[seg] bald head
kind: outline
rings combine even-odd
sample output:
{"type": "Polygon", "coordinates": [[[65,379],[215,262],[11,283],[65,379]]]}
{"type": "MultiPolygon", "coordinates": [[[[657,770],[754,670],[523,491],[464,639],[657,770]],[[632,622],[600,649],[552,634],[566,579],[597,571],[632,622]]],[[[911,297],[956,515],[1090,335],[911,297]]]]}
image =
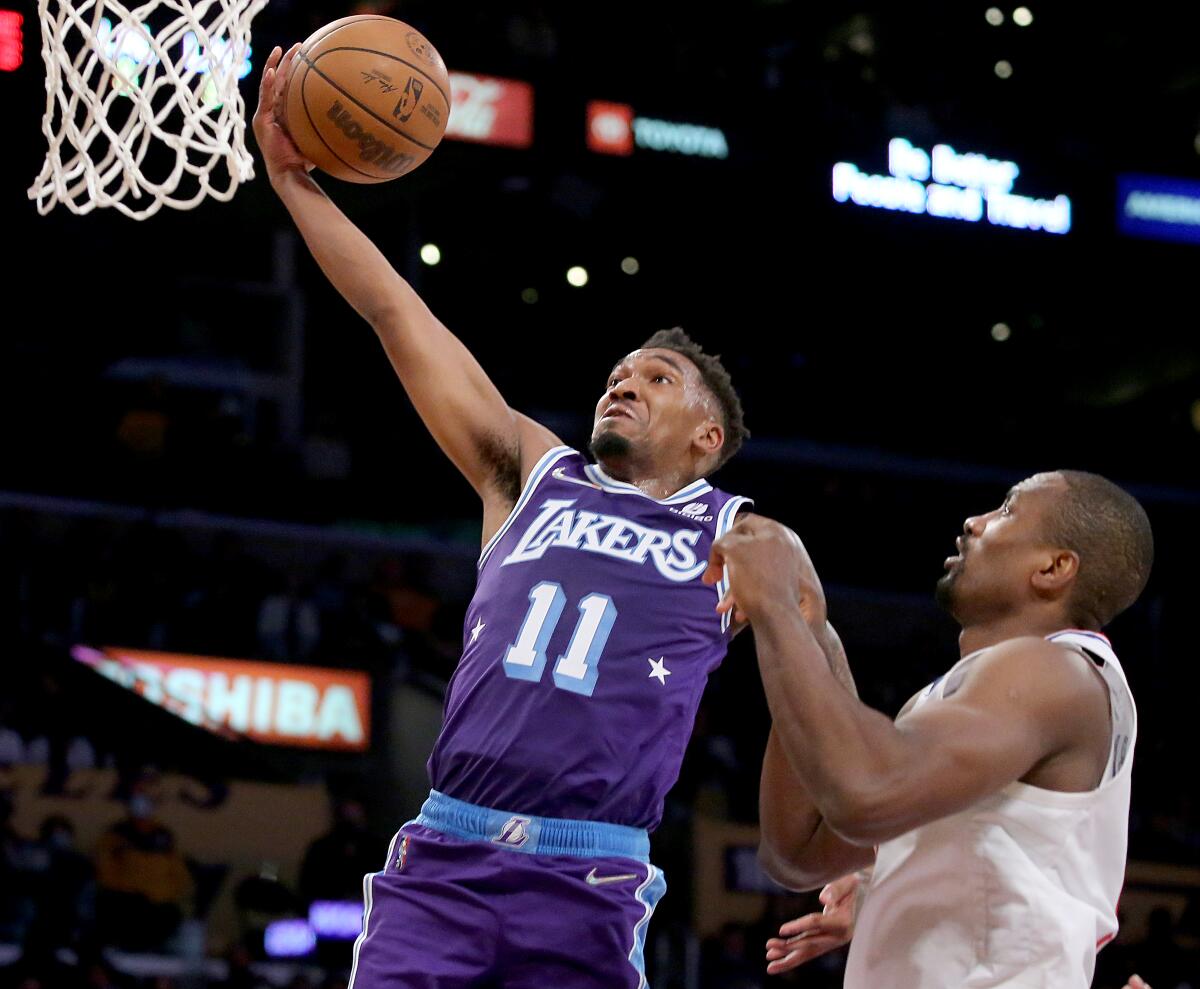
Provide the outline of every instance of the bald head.
{"type": "Polygon", "coordinates": [[[1136,601],[1146,584],[1152,567],[1154,551],[1151,527],[1144,509],[1134,497],[1102,476],[1082,471],[1059,470],[1046,477],[1062,481],[1054,485],[1054,494],[1044,516],[1045,539],[1077,554],[1079,558],[1079,573],[1068,603],[1071,620],[1082,628],[1102,628],[1136,601]]]}

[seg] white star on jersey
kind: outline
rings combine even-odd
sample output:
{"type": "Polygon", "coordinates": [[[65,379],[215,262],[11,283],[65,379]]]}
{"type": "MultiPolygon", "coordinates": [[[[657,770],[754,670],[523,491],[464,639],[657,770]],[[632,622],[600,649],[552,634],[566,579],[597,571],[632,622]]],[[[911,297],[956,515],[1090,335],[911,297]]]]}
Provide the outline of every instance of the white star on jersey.
{"type": "Polygon", "coordinates": [[[479,618],[476,625],[471,630],[471,644],[475,643],[483,629],[486,627],[486,623],[481,622],[483,621],[479,618]]]}
{"type": "Polygon", "coordinates": [[[661,684],[665,685],[666,677],[671,675],[671,671],[665,668],[665,658],[660,656],[659,660],[647,659],[652,668],[648,678],[657,678],[661,684]]]}

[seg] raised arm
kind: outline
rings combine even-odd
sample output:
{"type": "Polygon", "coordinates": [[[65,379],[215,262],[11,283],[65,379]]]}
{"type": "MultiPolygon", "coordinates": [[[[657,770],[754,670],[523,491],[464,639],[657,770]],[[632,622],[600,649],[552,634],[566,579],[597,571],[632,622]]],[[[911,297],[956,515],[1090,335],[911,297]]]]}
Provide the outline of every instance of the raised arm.
{"type": "MultiPolygon", "coordinates": [[[[761,834],[759,852],[760,864],[769,876],[786,887],[799,890],[812,889],[871,864],[874,858],[873,850],[846,841],[829,828],[800,778],[789,762],[777,729],[773,725],[768,740],[761,773],[759,807],[761,834]]],[[[827,623],[819,642],[833,675],[851,695],[858,696],[841,641],[833,627],[827,623]]]]}
{"type": "Polygon", "coordinates": [[[735,604],[751,621],[766,695],[783,751],[830,828],[849,842],[868,847],[965,808],[1027,774],[1045,760],[1079,749],[1081,733],[1105,718],[1108,695],[1082,655],[1039,638],[1014,639],[994,647],[975,662],[952,697],[916,708],[897,724],[851,697],[834,676],[801,608],[808,592],[787,590],[808,586],[819,597],[819,585],[810,560],[793,532],[761,517],[736,528],[713,548],[714,563],[727,567],[735,604]]]}
{"type": "Polygon", "coordinates": [[[470,352],[436,317],[375,246],[323,192],[308,173],[312,168],[280,125],[275,113],[297,44],[284,57],[278,48],[271,53],[263,73],[254,127],[271,185],[286,206],[315,260],[337,290],[375,330],[412,403],[435,440],[485,501],[485,538],[510,509],[527,474],[542,454],[560,441],[548,430],[511,409],[470,352]]]}

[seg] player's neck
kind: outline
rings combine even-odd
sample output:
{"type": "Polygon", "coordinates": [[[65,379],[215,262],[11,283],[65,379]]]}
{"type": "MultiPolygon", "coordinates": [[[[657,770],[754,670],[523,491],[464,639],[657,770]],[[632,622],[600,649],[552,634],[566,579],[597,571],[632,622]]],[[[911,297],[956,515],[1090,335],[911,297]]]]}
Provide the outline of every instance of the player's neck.
{"type": "Polygon", "coordinates": [[[1070,622],[1057,613],[1039,613],[1019,612],[963,625],[959,637],[960,658],[1011,639],[1028,636],[1043,637],[1071,626],[1070,622]]]}
{"type": "Polygon", "coordinates": [[[666,498],[690,484],[698,478],[692,471],[678,469],[674,470],[665,469],[660,465],[642,465],[628,458],[617,461],[600,462],[600,466],[606,474],[616,480],[633,485],[650,497],[660,500],[666,498]]]}

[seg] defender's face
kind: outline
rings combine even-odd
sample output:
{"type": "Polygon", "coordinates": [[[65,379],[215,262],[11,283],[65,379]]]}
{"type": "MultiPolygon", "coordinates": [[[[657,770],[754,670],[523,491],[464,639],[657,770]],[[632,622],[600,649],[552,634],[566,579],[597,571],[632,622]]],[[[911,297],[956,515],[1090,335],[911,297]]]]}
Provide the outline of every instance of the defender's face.
{"type": "Polygon", "coordinates": [[[626,446],[636,454],[658,456],[685,451],[696,428],[714,418],[711,407],[713,403],[695,365],[684,356],[671,350],[655,348],[633,352],[617,364],[609,374],[605,391],[596,405],[591,445],[602,449],[626,446]]]}
{"type": "Polygon", "coordinates": [[[1031,577],[1041,565],[1046,553],[1045,520],[1054,500],[1065,487],[1065,482],[1059,474],[1040,474],[1023,481],[1010,490],[1000,506],[984,514],[966,518],[962,533],[956,541],[957,553],[944,561],[946,573],[937,584],[937,599],[960,620],[980,609],[999,609],[1020,602],[1030,590],[1031,577]]]}

